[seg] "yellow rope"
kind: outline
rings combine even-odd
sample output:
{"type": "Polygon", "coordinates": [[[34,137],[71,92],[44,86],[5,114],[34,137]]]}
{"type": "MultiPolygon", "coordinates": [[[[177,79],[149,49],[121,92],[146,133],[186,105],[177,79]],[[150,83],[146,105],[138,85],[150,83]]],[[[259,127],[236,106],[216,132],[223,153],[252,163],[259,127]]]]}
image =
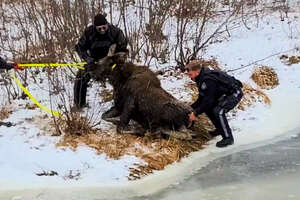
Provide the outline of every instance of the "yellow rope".
{"type": "Polygon", "coordinates": [[[59,112],[50,110],[50,109],[46,107],[41,105],[30,93],[21,83],[12,72],[10,75],[14,80],[18,86],[22,89],[25,94],[27,94],[30,99],[39,107],[43,110],[44,110],[49,113],[54,115],[55,116],[61,116],[61,114],[59,112]]]}
{"type": "Polygon", "coordinates": [[[61,67],[70,66],[75,67],[79,69],[84,69],[83,65],[88,64],[85,62],[82,62],[78,63],[40,63],[24,64],[18,64],[18,66],[23,67],[61,67]]]}

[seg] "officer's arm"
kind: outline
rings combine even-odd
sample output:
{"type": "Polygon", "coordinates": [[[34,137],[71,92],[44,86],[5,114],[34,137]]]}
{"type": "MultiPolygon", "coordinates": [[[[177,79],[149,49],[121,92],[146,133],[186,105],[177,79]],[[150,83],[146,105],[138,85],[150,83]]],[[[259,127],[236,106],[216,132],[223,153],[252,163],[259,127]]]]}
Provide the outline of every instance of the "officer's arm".
{"type": "Polygon", "coordinates": [[[13,64],[9,64],[4,60],[0,57],[0,69],[12,69],[13,68],[13,64]]]}
{"type": "Polygon", "coordinates": [[[198,99],[190,106],[194,109],[195,109],[200,106],[201,102],[201,98],[199,96],[198,99]]]}
{"type": "Polygon", "coordinates": [[[88,55],[88,50],[90,46],[90,42],[88,41],[89,29],[88,27],[84,32],[84,33],[80,38],[78,42],[75,46],[75,49],[78,54],[80,57],[81,58],[87,62],[90,63],[92,58],[88,55]]]}
{"type": "Polygon", "coordinates": [[[119,30],[116,38],[116,41],[117,45],[116,52],[128,52],[127,47],[128,41],[123,32],[120,28],[119,30]]]}
{"type": "Polygon", "coordinates": [[[216,95],[217,85],[215,81],[211,80],[207,80],[204,82],[206,87],[204,90],[203,88],[204,96],[201,101],[201,103],[194,111],[195,116],[197,116],[201,114],[211,108],[216,99],[216,95]]]}

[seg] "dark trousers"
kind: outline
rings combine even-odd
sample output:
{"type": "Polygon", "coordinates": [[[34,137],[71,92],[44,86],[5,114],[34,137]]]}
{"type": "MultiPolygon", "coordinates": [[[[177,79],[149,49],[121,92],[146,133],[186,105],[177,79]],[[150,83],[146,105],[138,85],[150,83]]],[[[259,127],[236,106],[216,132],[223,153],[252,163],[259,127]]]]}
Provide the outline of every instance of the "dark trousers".
{"type": "Polygon", "coordinates": [[[223,138],[232,138],[233,140],[232,132],[225,114],[232,109],[239,103],[242,98],[243,94],[241,90],[237,90],[237,91],[230,95],[222,97],[215,106],[211,107],[213,108],[206,112],[205,112],[208,117],[211,121],[215,127],[221,134],[223,138]]]}
{"type": "Polygon", "coordinates": [[[74,102],[75,106],[80,107],[78,108],[85,106],[86,104],[86,99],[88,83],[90,81],[91,77],[87,71],[85,70],[79,70],[77,73],[74,85],[74,102]]]}

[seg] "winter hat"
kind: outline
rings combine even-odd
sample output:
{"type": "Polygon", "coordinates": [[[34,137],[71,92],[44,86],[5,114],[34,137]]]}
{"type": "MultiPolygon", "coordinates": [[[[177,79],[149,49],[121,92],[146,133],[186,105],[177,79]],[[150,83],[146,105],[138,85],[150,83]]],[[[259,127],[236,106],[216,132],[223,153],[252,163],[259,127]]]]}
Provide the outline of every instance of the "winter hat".
{"type": "Polygon", "coordinates": [[[99,26],[106,25],[108,23],[104,15],[100,14],[97,14],[94,18],[94,24],[95,26],[99,26]]]}

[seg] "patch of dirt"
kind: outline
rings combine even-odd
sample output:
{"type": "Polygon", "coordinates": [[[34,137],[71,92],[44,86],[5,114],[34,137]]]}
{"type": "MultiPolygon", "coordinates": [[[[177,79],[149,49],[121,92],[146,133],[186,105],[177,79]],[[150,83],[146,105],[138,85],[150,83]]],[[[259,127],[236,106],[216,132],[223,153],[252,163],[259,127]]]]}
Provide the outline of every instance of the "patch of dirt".
{"type": "Polygon", "coordinates": [[[279,80],[277,75],[274,69],[270,67],[266,66],[261,66],[257,68],[256,68],[251,77],[254,82],[263,89],[272,89],[279,85],[279,80]]]}

